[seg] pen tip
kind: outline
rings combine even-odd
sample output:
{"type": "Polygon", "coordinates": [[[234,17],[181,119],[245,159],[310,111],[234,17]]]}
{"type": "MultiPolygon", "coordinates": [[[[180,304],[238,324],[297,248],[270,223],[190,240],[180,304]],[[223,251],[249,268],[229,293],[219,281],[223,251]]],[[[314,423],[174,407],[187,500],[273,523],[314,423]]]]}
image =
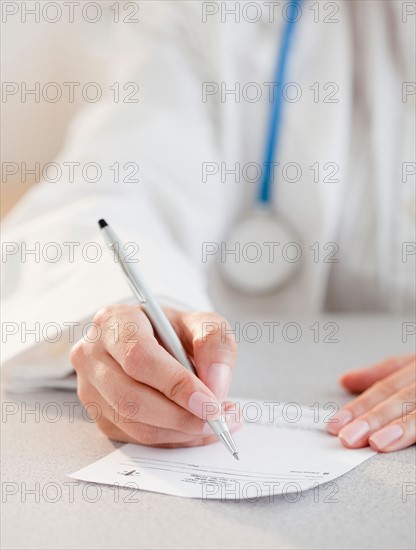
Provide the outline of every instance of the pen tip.
{"type": "Polygon", "coordinates": [[[107,226],[108,225],[106,221],[104,219],[100,219],[98,222],[99,226],[101,229],[107,226]]]}
{"type": "Polygon", "coordinates": [[[236,460],[239,460],[238,453],[236,452],[232,454],[234,455],[232,456],[234,456],[236,460]]]}

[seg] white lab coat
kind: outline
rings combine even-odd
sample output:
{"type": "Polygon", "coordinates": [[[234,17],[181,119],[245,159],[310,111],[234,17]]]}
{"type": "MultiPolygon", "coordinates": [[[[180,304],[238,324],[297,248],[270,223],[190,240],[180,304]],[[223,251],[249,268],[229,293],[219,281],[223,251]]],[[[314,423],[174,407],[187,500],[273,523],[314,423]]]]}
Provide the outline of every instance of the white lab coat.
{"type": "Polygon", "coordinates": [[[221,242],[231,224],[253,206],[258,184],[218,173],[202,182],[202,164],[212,162],[229,169],[237,164],[262,163],[269,104],[265,82],[272,82],[282,21],[279,15],[273,25],[265,8],[261,22],[221,22],[219,15],[202,22],[200,2],[148,2],[141,4],[140,25],[121,25],[121,39],[114,48],[114,80],[139,82],[139,103],[115,103],[111,96],[81,113],[73,124],[66,145],[56,162],[100,163],[105,175],[98,183],[78,182],[41,183],[25,196],[4,223],[3,241],[33,246],[40,242],[41,260],[22,262],[18,253],[7,256],[3,269],[5,302],[3,318],[9,332],[4,352],[4,365],[14,388],[50,385],[73,372],[67,359],[71,341],[79,337],[81,328],[103,305],[131,300],[130,291],[106,252],[96,264],[81,257],[79,251],[89,242],[101,243],[96,221],[104,216],[124,240],[140,243],[139,266],[161,301],[195,309],[215,308],[226,315],[251,312],[312,314],[327,310],[408,311],[414,306],[414,256],[402,261],[402,242],[414,242],[414,175],[402,183],[402,163],[414,161],[414,98],[402,103],[402,82],[414,82],[414,21],[402,22],[401,2],[339,2],[338,23],[314,23],[312,11],[306,3],[298,23],[289,62],[289,81],[296,82],[303,95],[296,103],[285,102],[279,159],[282,167],[295,161],[302,169],[301,181],[289,182],[280,177],[274,194],[275,208],[287,218],[301,239],[303,258],[300,274],[271,298],[242,297],[222,282],[214,261],[202,263],[202,242],[221,242]],[[202,82],[224,83],[228,89],[254,82],[262,88],[262,98],[255,102],[210,96],[202,102],[202,82]],[[56,264],[42,259],[46,244],[52,241],[57,243],[78,242],[73,262],[66,252],[56,264]],[[140,183],[115,182],[109,165],[138,162],[140,183]],[[309,246],[331,242],[339,244],[338,263],[315,262],[309,246]],[[339,166],[338,181],[315,181],[311,165],[332,162],[339,166]],[[333,82],[339,87],[334,104],[322,101],[334,88],[321,86],[333,82]],[[65,327],[55,343],[51,343],[55,326],[65,327]],[[22,340],[22,332],[38,323],[35,333],[22,340]],[[81,323],[71,337],[68,328],[70,323],[81,323]],[[319,82],[319,100],[309,88],[319,82]]]}

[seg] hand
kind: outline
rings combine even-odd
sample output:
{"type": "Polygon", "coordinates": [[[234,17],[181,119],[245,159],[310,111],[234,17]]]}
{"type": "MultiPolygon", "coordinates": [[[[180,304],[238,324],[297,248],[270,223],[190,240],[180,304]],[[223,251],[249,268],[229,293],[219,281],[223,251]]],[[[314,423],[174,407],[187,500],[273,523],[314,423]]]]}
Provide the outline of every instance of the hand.
{"type": "Polygon", "coordinates": [[[330,433],[338,436],[345,447],[352,448],[357,448],[369,445],[377,451],[386,452],[394,451],[405,448],[415,443],[416,439],[416,355],[394,358],[370,367],[346,373],[340,380],[341,384],[352,393],[362,393],[332,417],[327,428],[330,433]]]}
{"type": "MultiPolygon", "coordinates": [[[[94,319],[95,324],[84,340],[79,341],[71,351],[70,359],[77,373],[79,398],[84,404],[93,403],[101,415],[97,420],[98,426],[109,438],[121,441],[168,447],[203,445],[218,440],[207,423],[207,411],[212,413],[208,419],[213,420],[220,416],[220,404],[226,398],[236,357],[236,343],[232,336],[224,332],[225,320],[214,313],[182,312],[170,309],[166,312],[185,348],[194,361],[199,378],[179,364],[158,342],[148,318],[138,306],[116,305],[99,310],[94,319]]],[[[237,428],[239,423],[233,412],[226,420],[230,430],[237,428]]]]}

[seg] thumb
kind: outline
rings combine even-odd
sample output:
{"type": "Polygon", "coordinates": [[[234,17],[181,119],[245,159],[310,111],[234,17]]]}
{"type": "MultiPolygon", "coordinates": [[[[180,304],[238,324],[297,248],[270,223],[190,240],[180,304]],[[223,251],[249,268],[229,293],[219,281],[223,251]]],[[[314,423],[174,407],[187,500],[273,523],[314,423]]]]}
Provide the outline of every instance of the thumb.
{"type": "Polygon", "coordinates": [[[237,354],[237,345],[229,324],[222,316],[211,312],[175,312],[174,316],[169,317],[186,350],[192,358],[199,377],[211,390],[219,401],[223,402],[227,398],[237,354]]]}
{"type": "Polygon", "coordinates": [[[397,357],[399,358],[394,357],[366,368],[349,371],[340,378],[340,383],[349,391],[353,393],[361,393],[367,389],[379,380],[386,377],[405,365],[411,360],[412,356],[397,357]]]}

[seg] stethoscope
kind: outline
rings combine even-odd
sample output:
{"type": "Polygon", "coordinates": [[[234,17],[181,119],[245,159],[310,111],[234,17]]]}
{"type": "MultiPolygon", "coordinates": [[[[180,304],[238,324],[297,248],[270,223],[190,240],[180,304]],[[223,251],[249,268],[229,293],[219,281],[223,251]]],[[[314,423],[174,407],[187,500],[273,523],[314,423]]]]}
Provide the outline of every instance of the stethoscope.
{"type": "MultiPolygon", "coordinates": [[[[224,277],[233,287],[247,294],[259,294],[268,293],[279,289],[292,277],[300,262],[294,260],[294,255],[283,254],[283,247],[291,243],[298,244],[299,240],[294,230],[281,214],[277,213],[272,204],[272,172],[279,143],[283,103],[283,93],[276,93],[271,107],[264,160],[264,170],[259,190],[256,207],[235,225],[226,239],[226,250],[234,252],[221,257],[220,267],[224,277]]],[[[280,47],[275,74],[275,82],[281,84],[281,91],[285,82],[287,63],[295,24],[298,17],[298,10],[301,0],[293,0],[290,5],[280,47]]]]}

